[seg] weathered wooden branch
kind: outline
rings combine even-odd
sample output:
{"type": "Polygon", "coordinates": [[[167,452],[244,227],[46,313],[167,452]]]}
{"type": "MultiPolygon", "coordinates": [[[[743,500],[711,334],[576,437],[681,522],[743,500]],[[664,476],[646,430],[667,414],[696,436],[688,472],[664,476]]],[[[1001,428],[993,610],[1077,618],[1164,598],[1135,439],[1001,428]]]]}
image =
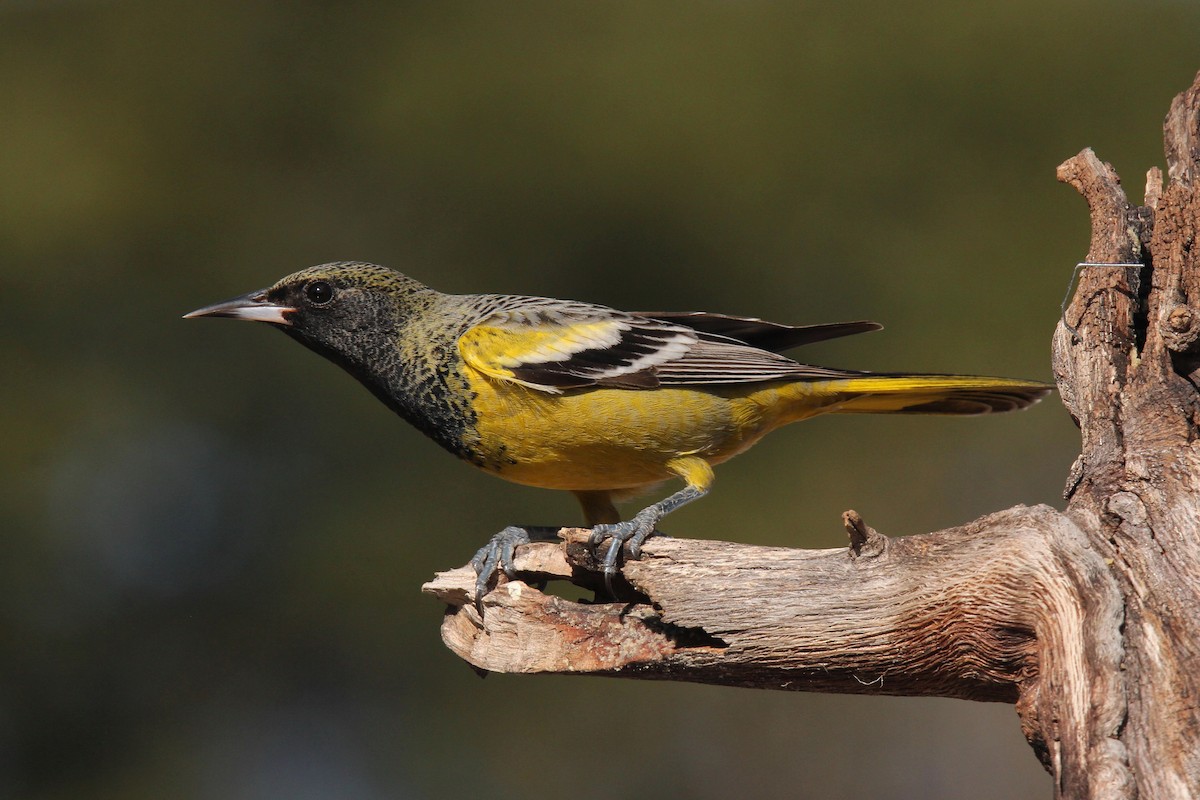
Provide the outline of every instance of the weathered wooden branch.
{"type": "MultiPolygon", "coordinates": [[[[1111,584],[1107,603],[1080,609],[1074,602],[1082,588],[1105,582],[1108,568],[1069,521],[1048,506],[1003,511],[962,527],[927,535],[889,539],[872,530],[851,549],[803,550],[660,537],[649,541],[640,560],[625,564],[625,576],[649,602],[585,604],[563,600],[520,581],[508,582],[485,598],[483,620],[468,600],[475,577],[470,567],[443,573],[426,588],[460,610],[447,619],[443,637],[454,652],[479,667],[495,671],[617,673],[763,688],[911,695],[934,695],[1015,703],[1021,688],[1038,679],[1039,644],[1083,643],[1082,626],[1119,624],[1119,597],[1111,584]]],[[[544,543],[527,547],[519,567],[542,580],[570,579],[573,568],[560,545],[544,543]]],[[[589,564],[583,528],[562,531],[572,562],[589,564]]],[[[861,518],[849,511],[850,524],[863,529],[861,518]]],[[[1112,653],[1088,653],[1087,658],[1112,658],[1112,653]]]]}
{"type": "Polygon", "coordinates": [[[470,567],[442,573],[424,589],[448,604],[442,638],[452,650],[481,670],[617,675],[792,690],[942,696],[1015,703],[1026,736],[1054,778],[1056,798],[1180,798],[1200,796],[1200,276],[1200,80],[1195,85],[1175,99],[1165,123],[1168,184],[1158,169],[1149,170],[1144,206],[1131,206],[1113,169],[1088,149],[1059,166],[1059,175],[1088,201],[1093,228],[1087,262],[1110,265],[1082,267],[1077,290],[1052,340],[1053,365],[1063,403],[1081,429],[1082,450],[1068,480],[1066,509],[1016,507],[946,531],[894,539],[885,538],[847,511],[848,549],[812,551],[665,538],[650,539],[640,560],[624,563],[628,603],[589,603],[566,600],[533,587],[540,582],[569,581],[590,589],[600,584],[583,529],[563,529],[560,543],[529,544],[517,554],[521,580],[503,581],[475,607],[470,567]]]}

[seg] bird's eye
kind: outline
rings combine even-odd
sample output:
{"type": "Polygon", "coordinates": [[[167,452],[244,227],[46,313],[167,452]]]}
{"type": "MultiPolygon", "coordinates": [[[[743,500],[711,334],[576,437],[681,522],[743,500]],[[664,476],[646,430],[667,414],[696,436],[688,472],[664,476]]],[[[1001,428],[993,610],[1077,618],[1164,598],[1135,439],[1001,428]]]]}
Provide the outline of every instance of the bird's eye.
{"type": "Polygon", "coordinates": [[[318,280],[308,283],[305,287],[304,292],[309,302],[316,306],[323,306],[328,304],[332,301],[334,293],[334,289],[331,283],[323,280],[318,280]]]}

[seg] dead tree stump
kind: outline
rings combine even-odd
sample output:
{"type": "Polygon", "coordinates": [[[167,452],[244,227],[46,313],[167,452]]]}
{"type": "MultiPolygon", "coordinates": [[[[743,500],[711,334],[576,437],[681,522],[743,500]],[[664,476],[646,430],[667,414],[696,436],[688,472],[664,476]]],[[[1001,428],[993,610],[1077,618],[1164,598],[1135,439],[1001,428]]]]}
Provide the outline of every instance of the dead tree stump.
{"type": "Polygon", "coordinates": [[[522,579],[504,582],[482,599],[483,617],[475,610],[470,567],[439,574],[424,590],[449,604],[441,632],[451,650],[483,671],[599,674],[792,690],[940,696],[1014,703],[1029,743],[1055,779],[1056,798],[1186,798],[1200,796],[1200,245],[1200,74],[1191,88],[1175,98],[1165,121],[1167,185],[1157,167],[1148,173],[1144,205],[1130,204],[1113,169],[1088,149],[1059,166],[1058,177],[1082,193],[1091,211],[1092,241],[1077,289],[1053,337],[1053,367],[1063,403],[1081,430],[1082,448],[1065,488],[1066,509],[1015,507],[949,530],[891,540],[872,530],[853,511],[844,515],[852,546],[844,550],[798,550],[668,538],[651,539],[640,560],[625,562],[630,602],[587,604],[545,594],[531,584],[564,579],[594,589],[600,581],[582,529],[563,529],[560,543],[529,544],[517,554],[522,579]]]}

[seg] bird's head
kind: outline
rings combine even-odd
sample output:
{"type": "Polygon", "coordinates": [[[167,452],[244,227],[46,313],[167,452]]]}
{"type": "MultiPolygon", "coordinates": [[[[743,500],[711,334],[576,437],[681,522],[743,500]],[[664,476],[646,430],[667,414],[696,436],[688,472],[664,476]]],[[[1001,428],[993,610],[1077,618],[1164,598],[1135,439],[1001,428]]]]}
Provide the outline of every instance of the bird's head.
{"type": "Polygon", "coordinates": [[[314,350],[349,368],[360,366],[389,341],[394,344],[397,330],[406,318],[429,301],[436,293],[414,280],[385,267],[361,262],[336,262],[308,268],[283,277],[272,286],[190,312],[183,318],[220,317],[265,322],[274,325],[314,350]]]}

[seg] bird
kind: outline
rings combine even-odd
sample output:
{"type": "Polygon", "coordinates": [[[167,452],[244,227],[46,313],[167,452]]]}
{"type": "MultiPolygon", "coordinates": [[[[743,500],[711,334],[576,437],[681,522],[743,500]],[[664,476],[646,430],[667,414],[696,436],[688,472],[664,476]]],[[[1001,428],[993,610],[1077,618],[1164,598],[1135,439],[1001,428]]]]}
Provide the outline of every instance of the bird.
{"type": "MultiPolygon", "coordinates": [[[[708,494],[714,481],[713,467],[749,449],[765,435],[785,425],[819,415],[864,413],[970,415],[1026,409],[1053,388],[1042,382],[982,376],[861,372],[810,365],[787,358],[781,351],[816,342],[881,329],[870,321],[791,326],[755,318],[704,312],[627,312],[587,302],[507,294],[446,294],[397,271],[367,262],[341,261],[306,268],[283,277],[269,287],[192,311],[184,318],[230,318],[267,323],[351,373],[385,405],[451,453],[490,474],[520,484],[572,492],[579,501],[597,557],[604,542],[603,577],[611,597],[623,549],[634,559],[665,515],[708,494]],[[675,479],[684,486],[622,521],[615,504],[675,479]]],[[[514,577],[514,548],[530,541],[532,528],[512,525],[495,534],[473,557],[477,606],[499,571],[514,577]]]]}

